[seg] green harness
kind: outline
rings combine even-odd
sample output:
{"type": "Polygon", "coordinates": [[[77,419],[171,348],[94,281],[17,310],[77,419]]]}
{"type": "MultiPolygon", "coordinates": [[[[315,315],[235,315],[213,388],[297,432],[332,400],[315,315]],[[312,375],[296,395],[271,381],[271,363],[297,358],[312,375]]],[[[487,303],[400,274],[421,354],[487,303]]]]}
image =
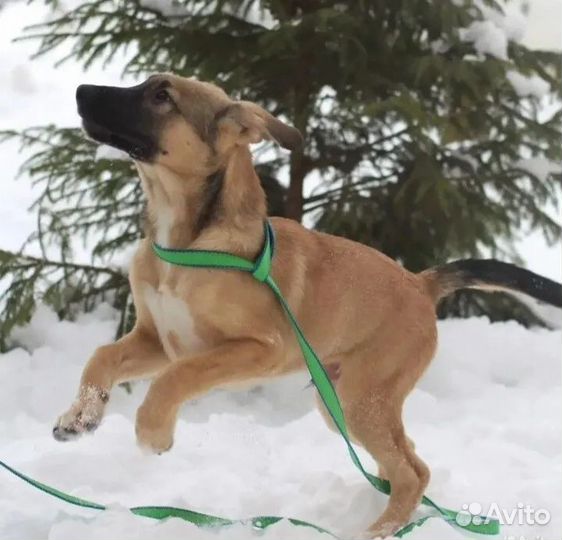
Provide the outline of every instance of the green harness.
{"type": "MultiPolygon", "coordinates": [[[[297,321],[279,288],[270,274],[274,252],[275,239],[273,229],[270,223],[266,220],[264,245],[261,253],[255,262],[225,252],[200,250],[181,250],[169,249],[153,244],[153,250],[157,257],[166,262],[178,266],[223,270],[236,270],[249,273],[257,280],[267,285],[275,295],[282,307],[294,332],[313,382],[325,406],[344,441],[353,462],[367,480],[379,491],[385,494],[390,494],[389,482],[367,472],[360,461],[350,441],[342,408],[331,381],[321,362],[304,335],[297,321]]],[[[257,529],[263,529],[283,519],[288,519],[294,525],[310,527],[337,538],[337,536],[318,526],[301,520],[272,516],[263,516],[239,520],[233,520],[185,509],[170,507],[149,506],[130,508],[131,513],[157,519],[172,517],[180,518],[202,527],[212,527],[232,525],[238,523],[250,524],[257,529]]],[[[422,504],[431,508],[433,512],[410,523],[394,534],[400,538],[433,517],[439,517],[454,527],[475,533],[490,535],[499,534],[499,522],[482,516],[471,516],[465,511],[457,512],[440,506],[424,495],[422,504]]],[[[0,461],[0,465],[35,487],[69,503],[83,507],[105,511],[106,506],[78,498],[41,483],[24,475],[0,461]]]]}

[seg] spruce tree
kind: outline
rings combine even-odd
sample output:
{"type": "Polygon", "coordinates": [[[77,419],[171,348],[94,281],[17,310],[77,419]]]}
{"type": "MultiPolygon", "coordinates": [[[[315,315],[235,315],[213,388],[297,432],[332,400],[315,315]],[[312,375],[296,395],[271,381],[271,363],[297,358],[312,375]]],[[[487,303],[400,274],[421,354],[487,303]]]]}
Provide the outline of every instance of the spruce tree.
{"type": "MultiPolygon", "coordinates": [[[[519,25],[505,15],[506,4],[490,0],[353,0],[86,0],[69,11],[59,6],[50,21],[29,28],[24,38],[37,40],[39,54],[55,53],[61,43],[72,42],[70,57],[88,68],[93,62],[110,62],[117,52],[129,51],[125,72],[141,77],[161,70],[216,82],[233,96],[254,101],[296,126],[306,137],[305,149],[288,155],[270,146],[257,151],[257,168],[269,198],[270,213],[304,221],[321,230],[343,235],[375,247],[415,271],[455,258],[487,254],[518,261],[513,243],[519,230],[540,230],[551,244],[560,238],[560,227],[543,209],[547,203],[558,203],[560,171],[551,165],[562,159],[560,106],[545,117],[539,111],[546,98],[555,103],[562,94],[560,54],[529,49],[520,43],[519,25]]],[[[29,241],[39,243],[44,257],[0,251],[0,277],[9,281],[2,304],[1,345],[15,325],[27,321],[38,299],[52,305],[61,317],[70,317],[78,310],[87,310],[106,299],[122,313],[118,334],[128,330],[134,318],[125,271],[110,264],[114,256],[142,236],[142,194],[131,163],[98,154],[96,145],[84,137],[80,130],[49,126],[2,134],[3,138],[18,138],[32,154],[21,170],[44,189],[35,206],[39,216],[37,231],[29,241]],[[91,245],[92,263],[79,265],[73,258],[73,245],[78,237],[91,245]]],[[[513,316],[530,323],[534,316],[521,305],[504,297],[490,300],[476,294],[461,293],[442,306],[441,314],[487,314],[497,319],[513,316]]]]}

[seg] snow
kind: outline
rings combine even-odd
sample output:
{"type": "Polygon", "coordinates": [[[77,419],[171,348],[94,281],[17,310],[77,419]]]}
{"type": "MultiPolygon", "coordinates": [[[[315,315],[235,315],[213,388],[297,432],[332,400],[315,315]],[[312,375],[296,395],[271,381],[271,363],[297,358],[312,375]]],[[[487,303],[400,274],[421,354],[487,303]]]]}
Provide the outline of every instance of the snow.
{"type": "Polygon", "coordinates": [[[140,5],[144,7],[158,12],[165,16],[171,17],[176,16],[182,16],[186,14],[186,9],[184,5],[180,2],[176,0],[141,0],[140,5]]]}
{"type": "MultiPolygon", "coordinates": [[[[20,129],[52,123],[61,126],[75,126],[79,124],[74,97],[76,87],[82,83],[103,84],[133,84],[139,81],[131,77],[121,78],[121,71],[124,61],[119,55],[106,67],[95,64],[85,72],[76,63],[69,61],[58,67],[53,66],[55,61],[69,52],[70,46],[62,47],[59,53],[29,61],[29,57],[36,51],[36,43],[28,41],[12,42],[15,38],[22,35],[24,25],[40,22],[48,17],[49,10],[40,3],[15,2],[6,4],[0,13],[0,81],[2,85],[2,98],[0,102],[0,129],[20,129]]],[[[3,227],[0,237],[1,249],[17,250],[36,226],[36,214],[27,211],[38,192],[32,189],[28,178],[23,177],[15,181],[18,168],[29,153],[25,150],[19,154],[18,142],[0,143],[0,161],[3,175],[0,211],[3,227]]],[[[540,233],[536,232],[532,236],[527,235],[520,243],[522,254],[530,269],[558,280],[561,275],[559,246],[549,247],[540,233]]],[[[87,250],[79,250],[76,258],[87,262],[90,256],[87,250]]],[[[118,267],[126,267],[130,258],[130,249],[123,261],[113,261],[118,267]]],[[[98,150],[98,158],[108,157],[106,150],[98,150]]],[[[38,250],[31,249],[31,254],[39,254],[38,250]]],[[[557,40],[558,34],[550,39],[557,40]]],[[[67,2],[64,6],[71,7],[67,2]]]]}
{"type": "Polygon", "coordinates": [[[478,0],[477,3],[485,18],[492,21],[499,28],[503,30],[508,40],[517,42],[521,42],[525,36],[528,25],[528,17],[520,10],[520,4],[513,2],[503,2],[501,11],[478,0]]]}
{"type": "Polygon", "coordinates": [[[527,18],[515,4],[503,3],[501,11],[482,2],[474,2],[482,12],[483,20],[473,22],[466,28],[460,30],[459,35],[461,40],[473,43],[474,48],[479,55],[487,54],[503,60],[508,60],[507,48],[509,41],[519,42],[523,40],[527,26],[527,18]]]}
{"type": "Polygon", "coordinates": [[[511,70],[506,75],[517,94],[522,97],[530,96],[540,98],[550,92],[550,87],[549,83],[537,75],[526,76],[516,71],[511,70]]]}
{"type": "MultiPolygon", "coordinates": [[[[145,455],[135,444],[133,416],[147,389],[147,382],[134,383],[131,396],[119,387],[113,391],[106,418],[96,433],[70,443],[58,443],[51,438],[52,423],[72,401],[83,365],[96,346],[112,340],[116,315],[105,305],[95,313],[81,316],[77,322],[60,322],[45,308],[40,308],[31,323],[15,335],[21,346],[0,356],[0,380],[4,382],[0,396],[0,458],[33,477],[78,496],[111,505],[106,513],[77,508],[46,496],[0,469],[0,539],[11,540],[26,538],[57,540],[90,539],[206,539],[245,540],[253,538],[318,540],[330,537],[282,522],[259,534],[242,525],[217,531],[202,530],[175,518],[161,523],[128,514],[127,506],[158,504],[180,506],[234,518],[270,514],[298,517],[325,527],[345,538],[353,538],[382,510],[386,497],[375,492],[353,467],[341,440],[326,427],[313,405],[313,392],[305,375],[287,377],[265,387],[235,392],[220,391],[183,407],[173,450],[161,456],[145,455]]],[[[405,422],[421,456],[433,469],[428,494],[441,504],[458,509],[475,502],[486,510],[494,503],[509,513],[520,503],[551,513],[549,524],[503,526],[502,535],[554,538],[562,531],[561,415],[559,400],[561,390],[560,331],[527,330],[513,322],[492,324],[483,319],[441,321],[439,350],[436,359],[406,403],[405,422]]],[[[412,532],[412,540],[444,540],[464,537],[437,519],[412,532]]],[[[360,456],[372,471],[376,467],[362,450],[360,456]]]]}
{"type": "Polygon", "coordinates": [[[552,174],[558,174],[562,173],[562,164],[541,156],[537,156],[530,158],[522,159],[517,162],[515,166],[527,171],[540,180],[545,181],[552,174]]]}
{"type": "Polygon", "coordinates": [[[97,148],[95,158],[97,160],[107,159],[112,160],[130,160],[127,154],[121,150],[115,148],[104,144],[100,144],[97,148]]]}
{"type": "Polygon", "coordinates": [[[461,40],[468,42],[472,42],[476,52],[481,55],[488,54],[503,60],[508,60],[507,50],[508,40],[505,31],[490,20],[485,20],[481,21],[474,21],[466,28],[458,30],[461,40]]]}
{"type": "MultiPolygon", "coordinates": [[[[73,494],[111,505],[107,512],[80,509],[50,498],[0,469],[0,538],[4,540],[145,539],[234,540],[263,539],[320,540],[326,536],[282,522],[261,534],[240,526],[218,531],[200,530],[175,518],[161,523],[132,515],[125,508],[136,505],[176,505],[235,518],[264,514],[292,516],[319,524],[348,538],[364,529],[383,508],[387,498],[375,492],[355,470],[340,439],[326,428],[313,406],[313,393],[305,375],[286,378],[264,387],[238,392],[218,392],[183,407],[173,451],[161,456],[146,456],[135,446],[133,416],[149,385],[136,382],[130,395],[120,388],[114,390],[106,418],[95,435],[64,445],[53,440],[50,433],[56,417],[66,409],[74,396],[82,367],[95,347],[113,340],[117,316],[108,306],[101,306],[95,313],[81,316],[76,322],[60,322],[48,309],[40,308],[29,326],[14,333],[20,346],[0,356],[0,459],[34,477],[73,494]]],[[[405,410],[406,425],[433,474],[427,494],[443,505],[456,509],[477,502],[487,509],[492,502],[511,512],[520,503],[546,509],[553,515],[546,526],[504,526],[502,536],[559,538],[562,530],[561,491],[560,331],[526,330],[514,323],[492,324],[483,319],[440,322],[441,343],[436,360],[407,402],[405,410]]],[[[85,73],[72,61],[54,69],[53,62],[58,56],[27,61],[35,46],[28,42],[11,43],[24,25],[41,21],[48,13],[44,5],[20,3],[5,4],[0,13],[0,76],[3,92],[0,102],[0,130],[52,123],[63,126],[79,125],[74,102],[75,87],[80,83],[111,84],[135,82],[121,79],[119,59],[105,70],[95,65],[85,73]]],[[[35,197],[27,178],[12,181],[26,153],[18,154],[17,143],[0,144],[0,161],[3,167],[0,248],[17,249],[35,226],[35,214],[24,212],[35,197]]],[[[559,279],[559,247],[548,250],[540,238],[533,243],[529,266],[559,279]]],[[[451,540],[465,537],[437,519],[410,534],[412,540],[451,540]]],[[[126,268],[133,248],[111,263],[126,268]]],[[[376,468],[362,450],[359,455],[371,471],[376,468]]],[[[98,158],[109,157],[104,149],[98,150],[98,158]]]]}
{"type": "MultiPolygon", "coordinates": [[[[94,66],[85,73],[78,64],[69,61],[58,67],[53,66],[55,61],[69,52],[70,47],[61,47],[59,55],[36,59],[31,63],[29,58],[36,50],[36,43],[28,41],[12,41],[22,35],[23,27],[29,24],[42,22],[47,19],[50,10],[40,3],[29,5],[25,2],[14,2],[4,6],[0,12],[0,81],[2,85],[2,98],[0,102],[0,130],[11,129],[19,130],[32,126],[55,124],[62,127],[79,125],[74,95],[78,85],[83,83],[112,84],[120,80],[122,57],[105,69],[100,66],[94,66]]],[[[17,250],[36,227],[36,214],[26,211],[32,204],[38,192],[31,187],[28,177],[23,177],[15,181],[19,166],[29,154],[27,148],[20,152],[18,141],[10,141],[0,144],[0,162],[2,166],[2,195],[0,199],[0,211],[3,227],[0,237],[0,247],[4,249],[17,250]]],[[[130,77],[124,80],[124,84],[136,82],[130,77]]]]}
{"type": "MultiPolygon", "coordinates": [[[[233,15],[249,23],[262,26],[269,29],[273,28],[277,23],[270,10],[260,2],[256,0],[249,0],[242,3],[235,8],[226,4],[221,7],[225,12],[229,12],[233,15]]],[[[140,5],[169,17],[184,17],[188,11],[186,8],[186,3],[178,0],[140,0],[140,5]]],[[[211,14],[216,7],[213,3],[210,6],[203,2],[192,2],[189,7],[194,10],[200,16],[211,14]]]]}

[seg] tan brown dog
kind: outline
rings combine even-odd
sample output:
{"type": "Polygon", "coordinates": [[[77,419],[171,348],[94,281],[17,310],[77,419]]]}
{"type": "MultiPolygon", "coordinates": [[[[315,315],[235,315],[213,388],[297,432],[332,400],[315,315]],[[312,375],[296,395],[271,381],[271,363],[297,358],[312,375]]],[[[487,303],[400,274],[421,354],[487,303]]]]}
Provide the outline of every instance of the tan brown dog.
{"type": "MultiPolygon", "coordinates": [[[[274,295],[264,286],[242,272],[174,267],[156,258],[150,247],[153,240],[165,247],[221,250],[252,259],[259,253],[264,240],[265,196],[252,164],[249,144],[271,138],[290,150],[302,144],[301,135],[253,103],[233,101],[217,86],[162,73],[133,88],[79,86],[76,96],[85,131],[94,139],[127,151],[135,161],[147,199],[150,225],[129,273],[138,318],[133,330],[117,342],[98,349],[85,367],[76,401],[55,425],[54,436],[63,441],[97,428],[112,387],[118,382],[150,377],[154,379],[135,420],[138,443],[158,453],[171,448],[176,418],[181,403],[217,388],[240,382],[258,381],[305,368],[292,331],[274,295]]],[[[460,287],[512,288],[562,307],[562,286],[514,266],[494,261],[460,261],[414,275],[378,251],[345,239],[307,230],[297,223],[283,219],[271,219],[278,242],[272,272],[308,338],[329,371],[337,374],[335,383],[353,439],[373,455],[392,488],[387,508],[369,529],[368,537],[388,536],[409,520],[429,481],[429,471],[406,436],[401,417],[403,402],[432,359],[436,346],[436,301],[460,287]]]]}

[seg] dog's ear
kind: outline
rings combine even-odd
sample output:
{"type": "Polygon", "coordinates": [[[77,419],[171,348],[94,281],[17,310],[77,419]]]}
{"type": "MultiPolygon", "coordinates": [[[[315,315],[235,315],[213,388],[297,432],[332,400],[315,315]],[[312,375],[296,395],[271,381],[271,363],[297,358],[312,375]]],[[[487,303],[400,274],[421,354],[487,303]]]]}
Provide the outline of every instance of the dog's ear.
{"type": "Polygon", "coordinates": [[[256,104],[245,101],[239,101],[231,104],[218,114],[216,120],[219,131],[227,131],[236,138],[236,144],[244,144],[257,143],[265,139],[274,141],[286,149],[295,150],[303,147],[303,138],[299,130],[282,122],[256,104]]]}

